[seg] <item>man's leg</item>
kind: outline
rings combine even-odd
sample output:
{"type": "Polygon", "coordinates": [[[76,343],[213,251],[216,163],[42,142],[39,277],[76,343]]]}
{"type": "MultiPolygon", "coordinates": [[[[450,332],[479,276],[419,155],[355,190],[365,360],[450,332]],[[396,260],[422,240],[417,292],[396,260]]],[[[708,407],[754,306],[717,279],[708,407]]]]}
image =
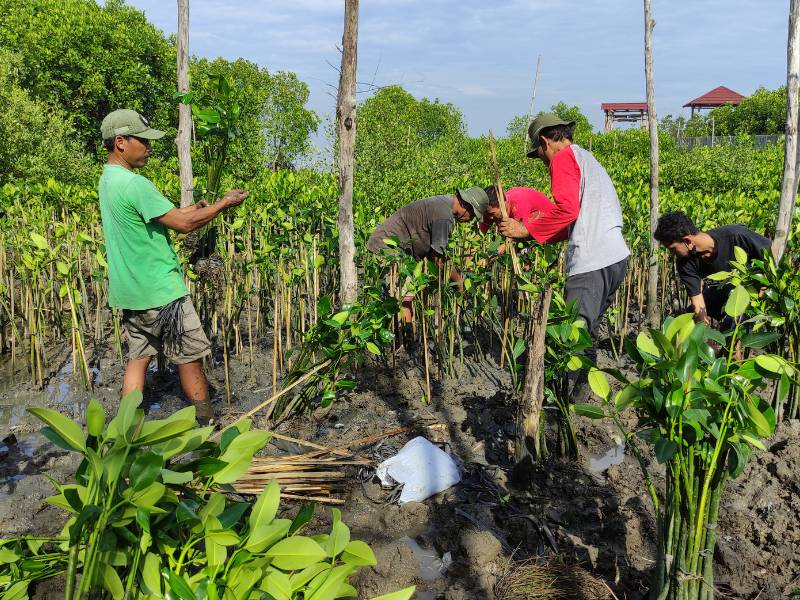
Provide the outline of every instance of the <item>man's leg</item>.
{"type": "Polygon", "coordinates": [[[203,330],[201,322],[190,299],[186,297],[182,301],[180,317],[183,321],[183,332],[179,340],[172,344],[165,344],[165,351],[168,357],[177,367],[182,388],[186,398],[196,407],[196,417],[198,422],[204,425],[212,421],[214,417],[214,413],[209,396],[209,385],[203,369],[202,359],[210,354],[210,343],[203,330]]]}
{"type": "Polygon", "coordinates": [[[202,359],[198,359],[187,363],[177,365],[180,380],[182,389],[186,398],[195,405],[197,419],[201,424],[205,424],[214,418],[213,410],[210,402],[208,382],[203,370],[202,359]]]}
{"type": "Polygon", "coordinates": [[[135,390],[143,391],[147,369],[153,356],[146,356],[146,357],[134,360],[129,360],[126,367],[123,379],[121,394],[123,397],[129,393],[135,390]]]}

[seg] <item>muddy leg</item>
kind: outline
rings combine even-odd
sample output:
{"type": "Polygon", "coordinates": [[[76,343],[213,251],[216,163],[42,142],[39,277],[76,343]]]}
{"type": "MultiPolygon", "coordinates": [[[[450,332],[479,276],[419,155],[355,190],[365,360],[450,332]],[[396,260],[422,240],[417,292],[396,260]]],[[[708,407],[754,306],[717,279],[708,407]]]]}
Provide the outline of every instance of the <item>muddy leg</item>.
{"type": "Polygon", "coordinates": [[[208,382],[203,371],[202,360],[200,359],[187,363],[177,365],[179,375],[182,388],[186,398],[196,406],[197,412],[197,420],[202,424],[206,423],[214,417],[213,410],[209,399],[208,382]]]}
{"type": "Polygon", "coordinates": [[[151,356],[134,360],[130,360],[127,364],[123,379],[121,394],[123,397],[132,391],[136,390],[143,391],[147,369],[152,358],[151,356]]]}

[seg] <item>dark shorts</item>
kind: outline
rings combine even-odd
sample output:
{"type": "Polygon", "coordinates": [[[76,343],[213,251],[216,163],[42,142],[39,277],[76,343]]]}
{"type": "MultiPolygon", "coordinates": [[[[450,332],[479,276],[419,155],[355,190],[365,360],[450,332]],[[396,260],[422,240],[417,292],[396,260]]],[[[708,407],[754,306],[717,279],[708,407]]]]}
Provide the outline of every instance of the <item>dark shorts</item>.
{"type": "Polygon", "coordinates": [[[579,309],[579,315],[584,319],[591,334],[595,334],[601,317],[613,302],[615,294],[627,274],[627,257],[618,262],[598,270],[567,277],[565,288],[565,299],[568,304],[575,301],[579,309]]]}
{"type": "Polygon", "coordinates": [[[129,360],[138,360],[156,355],[161,351],[174,364],[184,364],[203,358],[211,353],[210,343],[202,328],[200,319],[189,296],[185,296],[180,307],[183,334],[174,345],[164,343],[160,325],[157,321],[162,308],[139,310],[123,310],[123,325],[127,334],[129,360]]]}

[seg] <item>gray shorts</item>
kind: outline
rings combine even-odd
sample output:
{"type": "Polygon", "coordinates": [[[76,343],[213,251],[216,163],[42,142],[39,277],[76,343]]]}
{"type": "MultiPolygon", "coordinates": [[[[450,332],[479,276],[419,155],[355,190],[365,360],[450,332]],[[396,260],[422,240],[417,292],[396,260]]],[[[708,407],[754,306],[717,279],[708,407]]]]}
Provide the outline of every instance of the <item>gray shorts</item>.
{"type": "Polygon", "coordinates": [[[157,321],[161,308],[141,310],[123,310],[122,322],[126,332],[128,341],[128,360],[137,360],[154,356],[163,351],[166,357],[174,364],[186,364],[211,354],[210,343],[202,328],[200,319],[189,296],[185,296],[180,307],[183,334],[174,346],[164,343],[160,325],[157,321]]]}

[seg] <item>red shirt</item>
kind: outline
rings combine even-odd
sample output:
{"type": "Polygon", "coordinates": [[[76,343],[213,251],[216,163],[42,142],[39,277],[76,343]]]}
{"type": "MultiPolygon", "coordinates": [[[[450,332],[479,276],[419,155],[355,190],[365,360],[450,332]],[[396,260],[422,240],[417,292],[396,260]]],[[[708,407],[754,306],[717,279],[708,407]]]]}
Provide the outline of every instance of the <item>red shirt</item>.
{"type": "Polygon", "coordinates": [[[577,220],[580,209],[580,190],[581,172],[571,146],[567,146],[554,156],[550,164],[551,190],[555,204],[552,209],[534,221],[528,229],[534,239],[542,244],[558,242],[567,239],[569,226],[577,220]]]}
{"type": "MultiPolygon", "coordinates": [[[[535,236],[532,230],[533,226],[542,215],[551,212],[555,207],[546,195],[536,189],[516,187],[506,191],[505,195],[508,212],[510,218],[521,220],[534,238],[535,236]]],[[[479,225],[480,230],[485,233],[494,223],[486,213],[483,220],[479,225]]]]}

